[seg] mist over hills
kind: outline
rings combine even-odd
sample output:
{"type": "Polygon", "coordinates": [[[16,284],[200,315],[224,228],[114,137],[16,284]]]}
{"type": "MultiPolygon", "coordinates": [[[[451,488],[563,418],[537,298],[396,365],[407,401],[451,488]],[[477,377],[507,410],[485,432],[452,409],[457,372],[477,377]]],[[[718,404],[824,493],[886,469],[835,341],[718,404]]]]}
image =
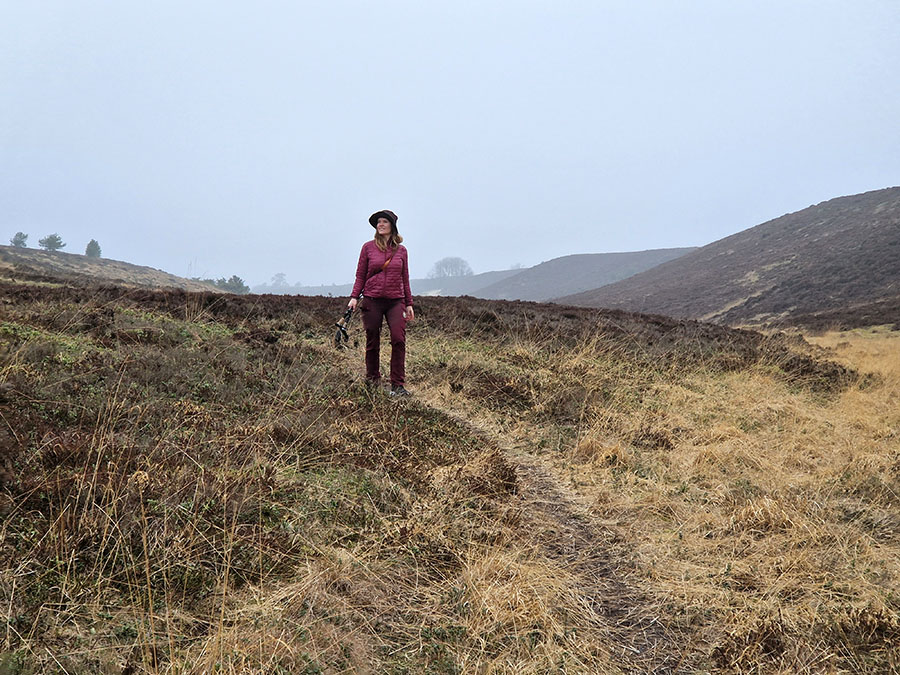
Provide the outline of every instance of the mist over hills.
{"type": "MultiPolygon", "coordinates": [[[[552,259],[529,268],[486,272],[474,275],[431,279],[410,279],[412,295],[449,296],[467,295],[487,299],[545,301],[561,295],[583,291],[620,280],[695,250],[690,247],[619,253],[578,254],[552,259]]],[[[287,293],[304,295],[349,296],[353,285],[348,283],[322,286],[276,286],[264,284],[253,287],[254,293],[287,293]]]]}
{"type": "Polygon", "coordinates": [[[488,299],[547,301],[562,294],[575,293],[589,285],[594,288],[618,281],[693,251],[697,247],[688,247],[639,251],[595,254],[576,254],[553,259],[539,264],[480,289],[476,296],[488,299]]]}
{"type": "MultiPolygon", "coordinates": [[[[468,276],[448,277],[437,279],[411,279],[410,284],[413,295],[451,296],[468,295],[476,296],[478,290],[505,278],[517,274],[521,270],[505,270],[485,272],[468,276]]],[[[352,290],[352,283],[344,284],[318,285],[288,285],[262,284],[251,287],[253,293],[291,294],[313,296],[329,296],[340,297],[349,296],[352,290]]],[[[347,277],[353,277],[351,269],[347,277]]]]}
{"type": "MultiPolygon", "coordinates": [[[[474,275],[411,280],[412,293],[417,296],[469,296],[491,299],[545,301],[555,296],[594,288],[598,285],[621,279],[693,250],[689,248],[622,253],[582,254],[566,256],[541,263],[531,268],[490,271],[474,275]]],[[[62,279],[80,283],[103,283],[148,288],[175,288],[192,291],[208,291],[212,286],[202,281],[180,277],[160,270],[126,262],[57,251],[53,252],[9,246],[0,246],[0,268],[6,275],[28,280],[51,279],[56,282],[62,279]]],[[[352,284],[309,286],[273,283],[254,286],[253,293],[345,297],[352,291],[352,284]]]]}
{"type": "Polygon", "coordinates": [[[751,323],[775,324],[803,314],[807,323],[822,313],[831,314],[836,322],[839,316],[859,312],[862,321],[884,323],[897,318],[875,316],[872,309],[896,307],[900,292],[900,186],[885,189],[833,199],[772,220],[707,245],[695,251],[621,281],[586,292],[557,298],[557,302],[590,307],[616,308],[687,318],[694,318],[730,324],[751,323]]]}
{"type": "MultiPolygon", "coordinates": [[[[812,328],[849,327],[900,322],[900,186],[834,199],[774,219],[699,248],[658,249],[638,252],[571,255],[553,259],[530,268],[486,272],[468,276],[410,280],[414,296],[471,296],[487,299],[520,300],[617,309],[712,321],[723,324],[800,325],[812,328]]],[[[4,277],[20,280],[108,284],[150,288],[175,288],[198,291],[211,290],[207,284],[130,263],[68,253],[0,246],[0,271],[4,277]]],[[[277,285],[272,283],[253,287],[253,292],[348,297],[352,284],[323,286],[277,285]]]]}

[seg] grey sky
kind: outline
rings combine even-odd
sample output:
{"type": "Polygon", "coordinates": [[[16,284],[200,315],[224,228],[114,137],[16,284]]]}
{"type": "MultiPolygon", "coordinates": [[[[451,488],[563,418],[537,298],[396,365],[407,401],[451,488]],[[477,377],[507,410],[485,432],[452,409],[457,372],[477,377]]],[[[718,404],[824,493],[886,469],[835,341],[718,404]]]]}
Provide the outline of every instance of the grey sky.
{"type": "Polygon", "coordinates": [[[565,254],[700,245],[825,199],[900,184],[900,1],[676,1],[320,2],[105,2],[0,0],[0,242],[20,230],[30,234],[29,245],[55,230],[79,254],[91,237],[100,240],[104,255],[188,276],[241,276],[250,283],[267,282],[276,271],[305,284],[351,282],[360,245],[373,234],[365,218],[382,207],[397,211],[414,276],[423,276],[441,256],[462,256],[477,272],[538,263],[565,254]]]}

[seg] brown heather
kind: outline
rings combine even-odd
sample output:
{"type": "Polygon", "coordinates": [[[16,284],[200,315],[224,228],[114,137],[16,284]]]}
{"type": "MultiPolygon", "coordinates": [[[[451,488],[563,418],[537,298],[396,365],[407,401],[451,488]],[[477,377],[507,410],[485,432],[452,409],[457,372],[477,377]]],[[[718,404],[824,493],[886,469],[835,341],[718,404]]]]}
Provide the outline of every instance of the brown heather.
{"type": "Polygon", "coordinates": [[[900,669],[900,442],[900,337],[884,329],[798,338],[629,314],[524,303],[424,298],[409,331],[409,385],[417,397],[400,403],[362,386],[360,347],[339,353],[330,344],[333,323],[343,309],[339,300],[277,296],[233,296],[57,286],[0,284],[0,673],[882,673],[900,669]]]}
{"type": "Polygon", "coordinates": [[[773,327],[788,325],[818,330],[832,325],[847,328],[900,323],[900,186],[832,199],[746,229],[623,280],[557,300],[581,306],[611,307],[703,319],[731,325],[744,322],[773,327]]]}

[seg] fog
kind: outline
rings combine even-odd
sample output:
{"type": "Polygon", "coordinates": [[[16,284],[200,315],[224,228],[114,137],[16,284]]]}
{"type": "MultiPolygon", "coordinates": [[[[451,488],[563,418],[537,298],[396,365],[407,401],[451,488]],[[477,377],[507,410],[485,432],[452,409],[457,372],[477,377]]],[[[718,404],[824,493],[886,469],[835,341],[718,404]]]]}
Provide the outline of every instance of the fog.
{"type": "Polygon", "coordinates": [[[33,247],[46,233],[59,232],[70,252],[81,253],[90,238],[99,240],[104,255],[186,276],[240,276],[252,286],[283,272],[290,284],[350,283],[361,244],[372,235],[367,215],[385,207],[397,212],[413,276],[424,277],[437,259],[460,255],[478,272],[539,263],[563,255],[702,245],[791,211],[834,197],[900,184],[900,2],[545,2],[278,2],[4,2],[0,18],[0,242],[23,230],[33,247]]]}

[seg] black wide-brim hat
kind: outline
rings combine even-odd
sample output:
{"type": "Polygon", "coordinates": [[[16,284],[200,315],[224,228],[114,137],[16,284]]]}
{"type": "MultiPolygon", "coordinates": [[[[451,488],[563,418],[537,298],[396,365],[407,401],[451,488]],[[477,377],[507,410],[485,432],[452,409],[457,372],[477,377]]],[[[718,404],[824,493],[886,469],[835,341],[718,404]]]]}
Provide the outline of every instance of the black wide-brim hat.
{"type": "Polygon", "coordinates": [[[374,213],[369,217],[369,221],[372,227],[376,227],[378,219],[384,217],[391,223],[392,229],[396,231],[396,224],[398,219],[395,213],[389,210],[382,210],[374,213]]]}

